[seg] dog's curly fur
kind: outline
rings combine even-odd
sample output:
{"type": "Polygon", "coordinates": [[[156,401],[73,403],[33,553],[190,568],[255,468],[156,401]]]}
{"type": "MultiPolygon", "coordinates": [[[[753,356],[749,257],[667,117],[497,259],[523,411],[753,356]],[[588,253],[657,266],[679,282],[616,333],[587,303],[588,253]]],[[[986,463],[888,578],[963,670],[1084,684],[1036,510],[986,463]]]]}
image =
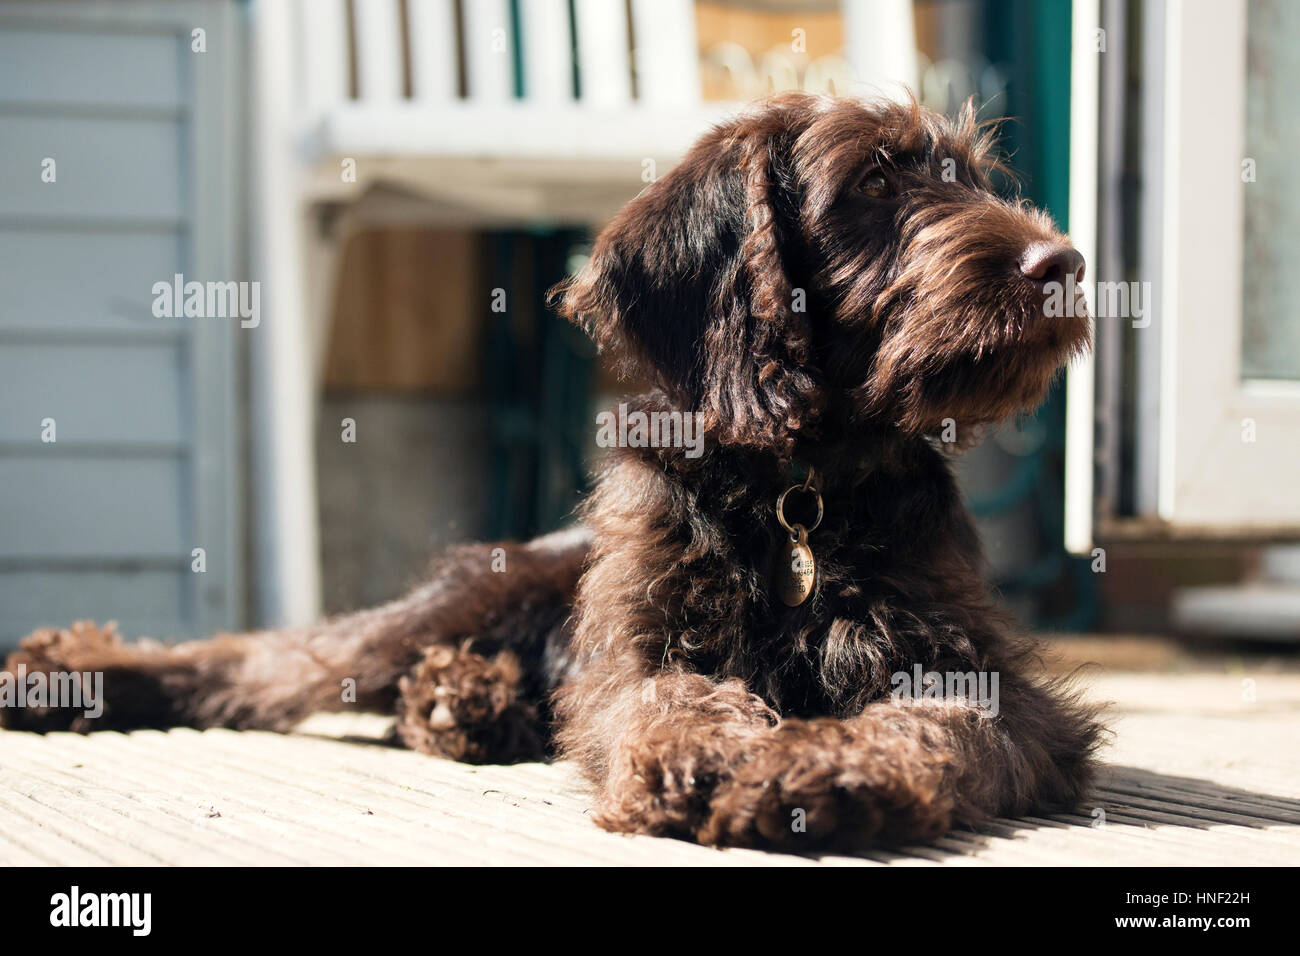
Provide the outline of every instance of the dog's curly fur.
{"type": "MultiPolygon", "coordinates": [[[[678,448],[617,448],[582,511],[583,528],[526,544],[474,545],[449,550],[426,586],[392,604],[301,631],[225,636],[170,648],[124,644],[91,624],[33,634],[8,661],[8,669],[105,671],[106,709],[96,729],[178,724],[286,729],[316,709],[396,708],[398,738],[418,750],[475,762],[540,758],[552,739],[597,788],[597,823],[611,830],[681,836],[712,844],[847,848],[930,838],[989,816],[1071,806],[1089,783],[1100,728],[1092,711],[1042,672],[990,599],[977,534],[934,437],[948,423],[964,435],[1036,405],[1065,361],[1088,346],[1088,323],[1079,310],[1049,318],[1042,283],[1022,266],[1028,248],[1064,242],[1045,215],[994,192],[991,138],[968,111],[952,122],[918,107],[785,94],[706,135],[677,168],[630,203],[599,237],[585,269],[557,290],[560,312],[583,324],[601,347],[658,388],[636,402],[640,410],[695,411],[704,425],[705,453],[694,459],[678,448]],[[816,470],[826,518],[809,540],[818,560],[814,596],[793,609],[774,599],[772,582],[783,537],[773,507],[798,462],[816,470]],[[920,664],[926,671],[997,672],[1001,691],[996,718],[961,699],[894,701],[890,677],[920,664]]],[[[70,726],[60,710],[0,713],[10,725],[46,730],[70,726]]]]}

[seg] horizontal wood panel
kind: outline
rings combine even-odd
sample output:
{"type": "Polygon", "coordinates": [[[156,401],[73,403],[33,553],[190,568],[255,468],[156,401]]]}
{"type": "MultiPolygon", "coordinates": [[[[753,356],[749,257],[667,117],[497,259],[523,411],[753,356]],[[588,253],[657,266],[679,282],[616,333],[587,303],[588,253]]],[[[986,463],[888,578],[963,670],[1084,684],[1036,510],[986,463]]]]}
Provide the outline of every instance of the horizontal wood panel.
{"type": "Polygon", "coordinates": [[[11,328],[70,329],[74,328],[156,330],[184,328],[195,319],[156,318],[152,313],[154,282],[172,282],[175,274],[182,271],[182,241],[179,233],[0,229],[0,330],[11,328]]]}
{"type": "Polygon", "coordinates": [[[234,232],[244,195],[238,160],[245,127],[239,70],[246,61],[240,4],[224,2],[22,3],[0,0],[0,643],[39,624],[65,623],[74,617],[117,618],[128,635],[182,636],[232,623],[242,602],[239,581],[232,581],[238,496],[229,462],[235,445],[230,416],[235,384],[228,319],[154,317],[154,285],[183,273],[185,280],[218,283],[239,279],[234,232]],[[208,574],[189,573],[190,550],[201,545],[210,551],[208,574]],[[57,443],[42,443],[40,418],[56,421],[57,443]],[[191,30],[206,30],[207,53],[191,51],[191,30]],[[49,183],[47,157],[55,162],[55,180],[49,183]]]}
{"type": "Polygon", "coordinates": [[[62,118],[20,115],[4,117],[0,144],[0,217],[97,219],[108,217],[129,221],[179,219],[183,214],[181,174],[186,165],[182,153],[182,124],[169,120],[62,118]],[[47,158],[55,160],[55,182],[42,181],[42,163],[47,158]]]}
{"type": "Polygon", "coordinates": [[[189,481],[183,459],[145,459],[11,456],[0,459],[0,529],[0,559],[32,559],[127,560],[131,558],[183,557],[201,543],[193,542],[182,518],[189,481]]]}
{"type": "Polygon", "coordinates": [[[42,420],[54,418],[56,442],[122,442],[175,443],[185,440],[187,411],[182,396],[182,346],[165,344],[112,346],[8,343],[0,347],[0,441],[42,441],[42,420]]]}
{"type": "Polygon", "coordinates": [[[0,33],[0,104],[54,104],[80,106],[96,105],[176,108],[181,104],[181,55],[193,55],[176,34],[86,33],[72,31],[12,29],[0,33]]]}
{"type": "Polygon", "coordinates": [[[38,627],[65,626],[76,620],[117,621],[124,636],[171,637],[182,631],[187,612],[185,597],[193,586],[190,570],[122,572],[92,570],[76,571],[47,571],[0,572],[0,647],[13,645],[20,638],[38,627]],[[58,608],[57,617],[51,618],[51,608],[58,608]]]}

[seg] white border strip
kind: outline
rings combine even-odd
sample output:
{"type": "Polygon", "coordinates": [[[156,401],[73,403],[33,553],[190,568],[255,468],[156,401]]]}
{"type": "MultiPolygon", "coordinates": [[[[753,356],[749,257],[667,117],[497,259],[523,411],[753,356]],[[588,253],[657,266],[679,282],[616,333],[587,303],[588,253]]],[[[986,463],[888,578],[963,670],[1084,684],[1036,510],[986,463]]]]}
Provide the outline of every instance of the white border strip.
{"type": "MultiPolygon", "coordinates": [[[[1069,224],[1072,244],[1084,255],[1090,273],[1095,273],[1097,248],[1097,200],[1099,133],[1099,55],[1093,52],[1095,31],[1100,28],[1100,0],[1073,0],[1072,15],[1069,198],[1069,224]]],[[[1093,547],[1095,439],[1095,361],[1091,352],[1067,368],[1066,399],[1065,508],[1065,548],[1073,554],[1088,554],[1093,547]]]]}
{"type": "Polygon", "coordinates": [[[1163,241],[1161,271],[1162,286],[1159,445],[1157,472],[1157,514],[1165,521],[1173,520],[1177,486],[1175,466],[1178,402],[1177,351],[1179,300],[1180,211],[1179,207],[1181,159],[1178,148],[1182,102],[1180,86],[1183,55],[1183,8],[1181,3],[1173,2],[1165,5],[1165,39],[1164,127],[1160,134],[1165,144],[1163,177],[1160,186],[1163,190],[1162,231],[1163,241]]]}

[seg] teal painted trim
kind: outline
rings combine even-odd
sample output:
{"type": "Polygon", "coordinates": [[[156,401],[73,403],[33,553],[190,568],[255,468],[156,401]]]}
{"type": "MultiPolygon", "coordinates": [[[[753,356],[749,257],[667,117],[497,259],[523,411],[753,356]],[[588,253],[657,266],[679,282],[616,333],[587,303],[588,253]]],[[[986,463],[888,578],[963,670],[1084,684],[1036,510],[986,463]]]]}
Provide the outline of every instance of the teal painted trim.
{"type": "Polygon", "coordinates": [[[509,297],[513,295],[512,273],[513,253],[511,239],[508,233],[492,233],[488,241],[489,247],[488,259],[491,288],[505,289],[507,296],[507,313],[496,313],[485,303],[487,323],[486,374],[486,392],[492,433],[489,481],[489,502],[486,536],[495,539],[509,537],[513,527],[512,504],[517,498],[510,451],[519,424],[512,419],[510,383],[513,379],[511,334],[508,307],[509,297]]]}
{"type": "MultiPolygon", "coordinates": [[[[1035,31],[1035,86],[1039,93],[1039,106],[1034,134],[1039,142],[1037,202],[1050,213],[1064,232],[1069,230],[1070,111],[1072,60],[1072,3],[1067,0],[1036,0],[1035,31]]],[[[1053,495],[1047,498],[1055,507],[1043,509],[1044,526],[1052,550],[1066,562],[1074,588],[1075,600],[1072,608],[1057,619],[1039,621],[1039,626],[1047,630],[1078,631],[1092,629],[1100,615],[1100,602],[1096,576],[1091,571],[1089,559],[1065,555],[1062,544],[1064,532],[1063,503],[1053,495]]],[[[1055,453],[1063,455],[1065,424],[1065,400],[1063,383],[1057,382],[1046,406],[1040,412],[1057,440],[1052,443],[1055,453]]]]}
{"type": "Polygon", "coordinates": [[[514,74],[513,91],[514,98],[522,100],[525,96],[525,83],[523,42],[521,24],[520,0],[510,0],[510,14],[513,70],[514,74]]]}
{"type": "Polygon", "coordinates": [[[568,0],[568,17],[572,70],[572,94],[575,101],[580,99],[582,91],[582,79],[579,65],[576,5],[575,0],[568,0]]]}
{"type": "MultiPolygon", "coordinates": [[[[1067,0],[1000,0],[983,4],[982,50],[991,62],[1008,65],[1008,100],[990,107],[1012,118],[1003,128],[1002,142],[1020,179],[1024,196],[1049,213],[1062,229],[1068,229],[1072,4],[1067,0]]],[[[1098,615],[1097,583],[1086,559],[1075,559],[1064,553],[1061,473],[1064,427],[1064,394],[1058,384],[1036,416],[1050,436],[1038,451],[1017,462],[1013,471],[999,487],[970,501],[973,513],[988,518],[1020,508],[1032,508],[1040,536],[1034,561],[1006,573],[996,585],[1007,593],[1037,595],[1064,584],[1073,595],[1072,605],[1056,618],[1035,620],[1034,626],[1050,630],[1081,630],[1093,625],[1098,615]]]]}
{"type": "Polygon", "coordinates": [[[1051,213],[1063,230],[1068,230],[1070,137],[1072,3],[1067,0],[1036,0],[1034,15],[1034,55],[1033,70],[1038,106],[1033,133],[1038,145],[1038,180],[1036,190],[1038,204],[1051,213]]]}

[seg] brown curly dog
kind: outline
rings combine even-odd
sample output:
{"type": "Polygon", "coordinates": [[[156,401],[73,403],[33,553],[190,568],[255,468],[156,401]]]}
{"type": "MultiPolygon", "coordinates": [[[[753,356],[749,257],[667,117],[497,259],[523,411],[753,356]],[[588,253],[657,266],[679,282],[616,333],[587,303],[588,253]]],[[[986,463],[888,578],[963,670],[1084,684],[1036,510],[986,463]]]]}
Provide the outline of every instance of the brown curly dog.
{"type": "Polygon", "coordinates": [[[704,438],[703,451],[636,439],[613,451],[577,529],[526,543],[451,548],[426,585],[395,603],[299,631],[230,635],[172,647],[127,644],[88,623],[29,636],[7,668],[104,672],[104,715],[96,722],[55,709],[4,711],[7,725],[38,730],[186,726],[288,729],[315,710],[396,709],[398,735],[410,747],[459,760],[501,762],[542,757],[552,748],[578,762],[597,789],[597,823],[612,830],[681,836],[713,844],[846,848],[931,838],[989,816],[1070,807],[1089,784],[1100,729],[1092,711],[1042,674],[1027,643],[1014,637],[983,581],[981,547],[941,449],[940,435],[964,443],[983,426],[1036,406],[1064,362],[1089,346],[1084,312],[1044,306],[1084,265],[1044,214],[997,195],[990,135],[967,110],[957,122],[908,106],[786,94],[705,135],[679,166],[632,201],[598,238],[587,266],[557,290],[560,311],[659,390],[634,402],[630,413],[691,413],[704,438]]]}

